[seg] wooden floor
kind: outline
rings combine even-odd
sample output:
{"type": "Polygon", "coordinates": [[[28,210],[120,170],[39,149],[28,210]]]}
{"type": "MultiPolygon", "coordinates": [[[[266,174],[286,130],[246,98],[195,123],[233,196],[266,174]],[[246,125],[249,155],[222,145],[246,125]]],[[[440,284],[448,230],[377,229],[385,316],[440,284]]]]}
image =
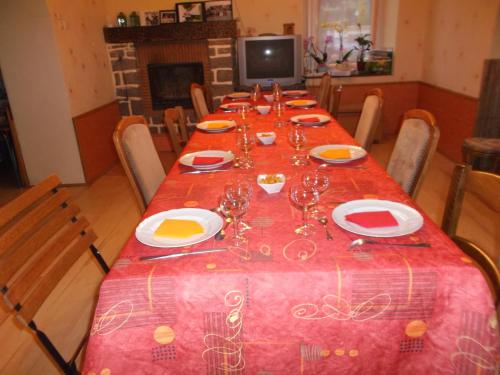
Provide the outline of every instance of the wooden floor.
{"type": "MultiPolygon", "coordinates": [[[[140,220],[140,215],[135,203],[133,194],[120,167],[116,167],[88,187],[70,187],[74,201],[82,208],[83,214],[87,217],[98,237],[96,244],[103,254],[108,263],[112,264],[120,250],[140,220]]],[[[39,327],[53,327],[46,332],[54,339],[56,345],[63,349],[63,354],[69,354],[76,344],[79,338],[88,328],[100,282],[103,275],[90,256],[84,256],[65,278],[38,316],[39,327]]],[[[12,318],[0,326],[0,374],[58,374],[57,370],[40,349],[29,332],[19,326],[12,318]]],[[[418,197],[417,202],[436,224],[440,224],[447,191],[453,166],[452,162],[440,154],[436,154],[418,197]]],[[[491,222],[481,227],[477,223],[477,219],[487,217],[487,209],[477,204],[465,207],[466,218],[461,224],[461,229],[469,238],[478,239],[481,244],[495,248],[500,248],[500,240],[497,221],[492,217],[491,222]]],[[[388,141],[374,146],[371,153],[385,166],[395,141],[388,141]]],[[[4,197],[12,198],[18,191],[0,187],[0,203],[4,197]]]]}

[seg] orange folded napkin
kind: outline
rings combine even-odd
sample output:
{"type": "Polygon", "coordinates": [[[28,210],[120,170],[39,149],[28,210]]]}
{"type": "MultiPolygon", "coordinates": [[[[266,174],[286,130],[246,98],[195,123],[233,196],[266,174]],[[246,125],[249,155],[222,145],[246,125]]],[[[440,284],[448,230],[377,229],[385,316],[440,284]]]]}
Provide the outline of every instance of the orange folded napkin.
{"type": "Polygon", "coordinates": [[[299,122],[308,123],[314,123],[322,121],[317,117],[307,117],[305,118],[301,118],[300,117],[299,122]]]}
{"type": "Polygon", "coordinates": [[[366,228],[391,227],[398,226],[398,222],[391,213],[390,211],[372,211],[370,212],[359,212],[347,215],[345,217],[346,220],[366,228]]]}
{"type": "Polygon", "coordinates": [[[192,164],[195,165],[209,165],[218,163],[223,162],[224,158],[222,157],[209,157],[201,156],[197,156],[193,158],[192,164]]]}
{"type": "Polygon", "coordinates": [[[302,106],[312,104],[307,100],[295,100],[289,103],[292,105],[295,106],[302,106]]]}
{"type": "Polygon", "coordinates": [[[192,220],[170,219],[165,219],[155,231],[153,235],[159,237],[182,238],[188,238],[194,235],[204,233],[204,228],[197,222],[192,220]]]}
{"type": "Polygon", "coordinates": [[[351,157],[351,153],[349,149],[345,148],[340,148],[338,149],[329,149],[325,150],[320,153],[320,156],[327,159],[350,159],[351,157]]]}
{"type": "Polygon", "coordinates": [[[214,122],[216,123],[211,123],[207,124],[207,129],[220,129],[227,128],[229,124],[221,122],[214,122]]]}

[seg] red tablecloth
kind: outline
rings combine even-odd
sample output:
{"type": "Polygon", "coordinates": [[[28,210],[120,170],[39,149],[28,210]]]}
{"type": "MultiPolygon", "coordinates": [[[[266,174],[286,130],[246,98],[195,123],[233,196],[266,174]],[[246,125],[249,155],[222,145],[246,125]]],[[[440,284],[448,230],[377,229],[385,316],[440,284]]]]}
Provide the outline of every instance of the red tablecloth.
{"type": "MultiPolygon", "coordinates": [[[[321,227],[311,239],[299,238],[292,230],[300,223],[301,213],[288,202],[288,187],[306,170],[318,166],[292,167],[288,159],[294,151],[287,141],[288,128],[273,128],[274,114],[262,115],[251,112],[248,119],[253,131],[276,131],[276,145],[258,146],[251,152],[256,169],[248,171],[235,169],[225,172],[196,175],[181,175],[178,164],[174,165],[146,212],[145,217],[169,209],[187,207],[214,208],[226,182],[240,174],[254,181],[258,173],[285,173],[287,181],[282,193],[268,196],[256,183],[250,209],[244,219],[254,228],[244,234],[250,239],[247,248],[229,247],[229,251],[160,261],[140,262],[139,256],[175,252],[180,250],[154,248],[141,244],[133,234],[102,284],[88,344],[84,368],[84,374],[452,374],[494,374],[499,352],[495,318],[490,292],[480,272],[424,213],[424,228],[408,236],[383,241],[430,242],[432,249],[416,249],[365,245],[356,251],[348,251],[349,242],[360,236],[345,231],[330,221],[328,225],[335,239],[327,242],[321,227]]],[[[321,204],[329,213],[340,202],[356,199],[377,198],[401,202],[414,207],[414,203],[369,155],[355,164],[367,168],[349,169],[340,165],[327,168],[332,185],[321,197],[321,204]]],[[[235,150],[235,130],[227,133],[211,134],[195,132],[185,152],[210,149],[235,150]]],[[[328,143],[353,144],[353,139],[333,120],[323,128],[305,128],[309,147],[328,143]]],[[[227,242],[210,239],[189,249],[227,246],[227,242]]],[[[297,114],[325,113],[315,110],[286,110],[285,119],[297,114]]],[[[238,115],[217,113],[207,117],[211,119],[238,119],[238,115]]]]}

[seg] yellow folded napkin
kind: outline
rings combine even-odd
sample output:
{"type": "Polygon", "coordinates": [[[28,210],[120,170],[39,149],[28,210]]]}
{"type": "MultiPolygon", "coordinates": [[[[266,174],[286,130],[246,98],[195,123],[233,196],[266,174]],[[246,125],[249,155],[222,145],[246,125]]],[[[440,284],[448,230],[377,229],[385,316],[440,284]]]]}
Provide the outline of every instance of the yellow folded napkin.
{"type": "Polygon", "coordinates": [[[213,122],[215,123],[211,123],[207,124],[207,128],[210,129],[220,129],[228,127],[227,123],[219,122],[213,122]]]}
{"type": "Polygon", "coordinates": [[[328,149],[320,153],[320,156],[324,158],[331,159],[350,159],[351,157],[351,153],[349,149],[341,148],[337,149],[328,149]]]}
{"type": "Polygon", "coordinates": [[[192,220],[170,219],[165,219],[156,230],[153,235],[159,237],[182,238],[188,238],[194,235],[204,233],[203,227],[197,222],[192,220]]]}

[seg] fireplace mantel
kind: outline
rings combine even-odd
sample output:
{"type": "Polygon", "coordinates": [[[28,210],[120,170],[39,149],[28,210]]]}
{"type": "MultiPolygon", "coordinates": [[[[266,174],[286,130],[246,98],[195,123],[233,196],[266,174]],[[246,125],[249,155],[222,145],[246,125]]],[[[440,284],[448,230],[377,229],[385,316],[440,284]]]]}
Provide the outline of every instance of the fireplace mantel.
{"type": "Polygon", "coordinates": [[[144,42],[167,41],[183,41],[209,39],[228,38],[235,38],[237,35],[236,20],[230,20],[228,21],[220,21],[192,23],[182,23],[164,24],[156,26],[122,27],[114,27],[110,28],[106,27],[103,30],[106,43],[131,43],[144,42]]]}

